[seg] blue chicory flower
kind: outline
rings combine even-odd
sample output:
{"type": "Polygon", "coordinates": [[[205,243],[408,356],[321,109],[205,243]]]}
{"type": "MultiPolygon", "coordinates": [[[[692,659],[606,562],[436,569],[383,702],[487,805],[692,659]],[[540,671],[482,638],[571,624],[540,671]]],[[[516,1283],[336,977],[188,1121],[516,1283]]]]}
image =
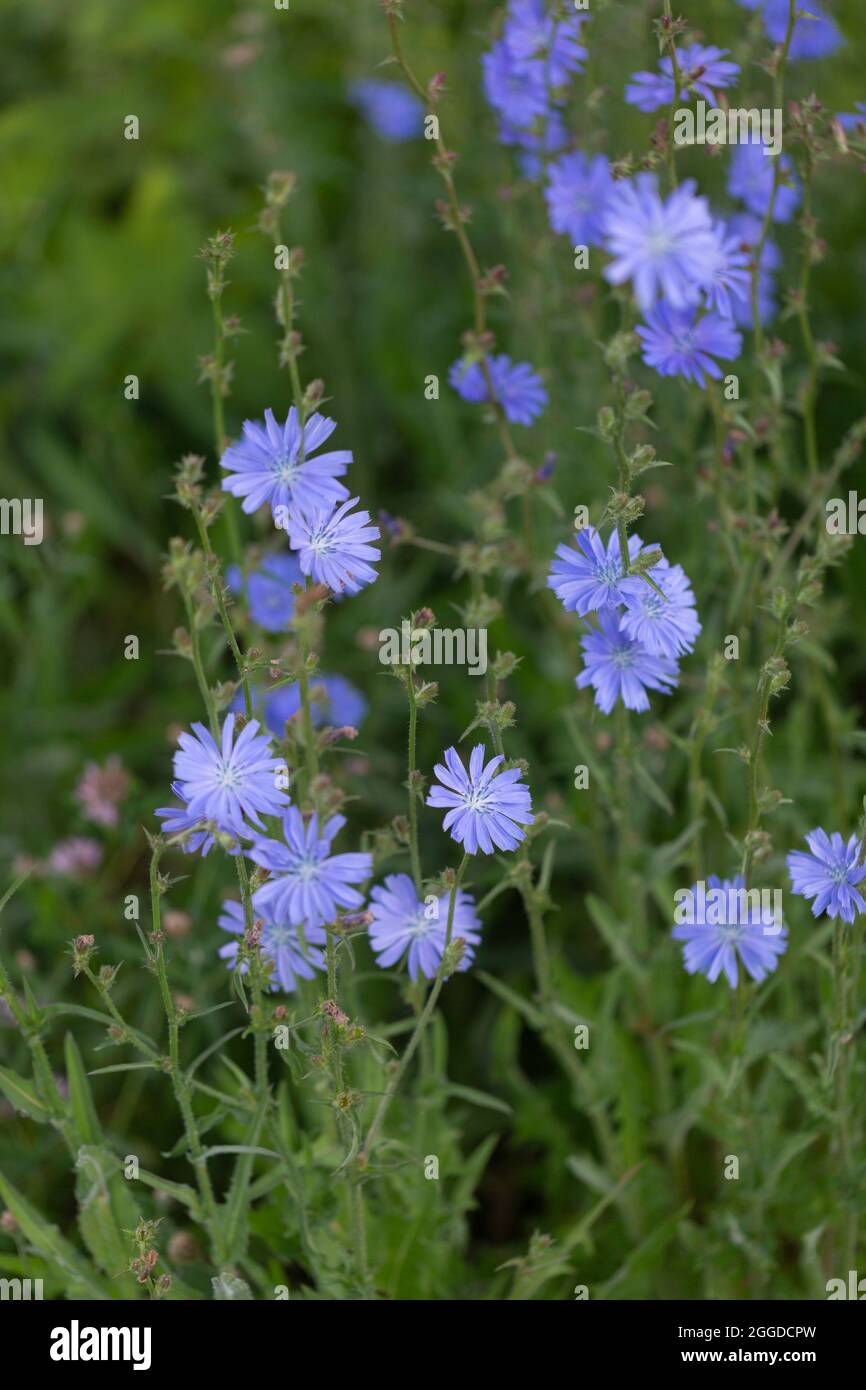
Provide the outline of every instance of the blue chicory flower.
{"type": "Polygon", "coordinates": [[[573,73],[582,71],[587,49],[580,44],[581,27],[588,16],[578,16],[556,19],[546,11],[544,0],[510,0],[503,32],[503,40],[514,64],[518,69],[540,60],[550,87],[557,88],[567,83],[573,73]]]}
{"type": "Polygon", "coordinates": [[[288,807],[283,820],[284,842],[259,836],[247,853],[255,863],[270,870],[272,877],[252,895],[256,912],[279,924],[302,925],[307,930],[335,922],[339,909],[353,911],[363,906],[363,897],[352,885],[363,882],[372,873],[372,856],[368,853],[331,854],[332,841],[346,822],[343,816],[333,816],[320,829],[317,815],[313,813],[306,825],[298,808],[288,807]]]}
{"type": "MultiPolygon", "coordinates": [[[[547,404],[548,396],[540,377],[528,363],[513,364],[507,355],[501,354],[487,359],[495,397],[509,422],[529,426],[543,411],[547,404]]],[[[489,400],[487,383],[479,362],[467,363],[463,358],[451,365],[448,382],[464,399],[473,403],[481,403],[489,400]]]]}
{"type": "Polygon", "coordinates": [[[578,689],[593,686],[595,705],[606,714],[610,714],[619,699],[626,708],[640,713],[649,709],[648,689],[667,694],[678,685],[678,667],[676,661],[651,654],[642,643],[629,637],[621,629],[619,616],[605,608],[598,615],[599,627],[588,632],[581,638],[585,667],[575,680],[578,689]]]}
{"type": "Polygon", "coordinates": [[[694,180],[685,180],[664,201],[659,193],[656,175],[646,173],[615,185],[608,198],[604,221],[604,242],[613,259],[603,272],[609,282],[618,285],[630,279],[640,308],[646,314],[659,294],[675,309],[683,309],[695,304],[709,283],[710,270],[716,251],[716,238],[707,200],[696,194],[694,180]]]}
{"type": "MultiPolygon", "coordinates": [[[[249,826],[262,829],[260,815],[280,815],[289,800],[281,784],[285,774],[284,762],[274,756],[269,738],[259,732],[259,724],[252,720],[234,740],[235,713],[228,713],[223,722],[220,745],[200,722],[192,724],[192,733],[182,732],[174,759],[175,780],[171,788],[184,804],[183,808],[161,808],[155,813],[165,820],[165,833],[175,834],[206,822],[237,839],[250,838],[254,833],[249,826]]],[[[213,843],[213,834],[199,831],[189,843],[190,850],[201,848],[206,854],[213,843]]]]}
{"type": "Polygon", "coordinates": [[[265,411],[264,424],[245,420],[241,440],[227,449],[220,463],[229,475],[222,480],[222,489],[241,499],[244,513],[252,513],[267,502],[280,525],[278,509],[298,505],[306,509],[329,507],[349,496],[346,487],[337,481],[352,460],[352,451],[338,450],[312,457],[336,429],[336,422],[317,413],[309,417],[301,431],[297,409],[292,405],[284,425],[279,425],[271,409],[265,411]]]}
{"type": "Polygon", "coordinates": [[[714,983],[723,972],[731,987],[736,988],[738,981],[738,960],[753,980],[759,982],[776,969],[779,958],[787,948],[787,931],[773,913],[763,910],[745,890],[744,879],[739,875],[731,882],[711,875],[705,888],[698,883],[690,889],[682,906],[683,920],[672,929],[673,938],[684,942],[684,967],[689,974],[701,973],[714,983]]]}
{"type": "MultiPolygon", "coordinates": [[[[369,909],[373,919],[369,929],[370,942],[380,968],[393,966],[408,951],[408,970],[411,981],[417,980],[419,973],[431,980],[436,975],[444,953],[451,893],[445,893],[428,904],[418,896],[411,877],[405,874],[387,875],[383,886],[377,885],[372,889],[369,909]]],[[[479,944],[481,925],[476,913],[473,898],[462,889],[457,889],[450,940],[463,939],[466,947],[457,968],[461,972],[468,969],[474,957],[474,947],[479,944]]]]}
{"type": "Polygon", "coordinates": [[[381,551],[368,543],[381,537],[378,526],[370,525],[370,513],[364,509],[352,514],[351,509],[360,499],[354,496],[336,507],[306,508],[300,505],[289,508],[285,525],[292,549],[298,551],[301,571],[334,591],[356,594],[365,586],[379,578],[370,562],[380,560],[381,551]]]}
{"type": "MultiPolygon", "coordinates": [[[[310,678],[311,714],[314,727],[345,727],[360,728],[368,709],[368,702],[360,691],[341,675],[318,674],[310,678]]],[[[299,684],[293,682],[270,691],[267,686],[252,689],[253,708],[256,715],[261,717],[265,725],[272,734],[279,738],[284,736],[286,723],[299,713],[301,706],[299,684]]],[[[243,692],[237,691],[229,708],[239,713],[244,707],[243,692]]]]}
{"type": "Polygon", "coordinates": [[[792,161],[786,155],[768,156],[764,154],[765,146],[761,140],[735,145],[732,155],[727,184],[729,194],[743,202],[749,211],[763,219],[769,206],[774,183],[774,167],[777,159],[781,162],[780,167],[786,181],[778,184],[773,210],[773,221],[783,223],[790,221],[800,201],[801,192],[799,181],[793,171],[792,161]]]}
{"type": "Polygon", "coordinates": [[[519,128],[528,128],[547,114],[548,98],[543,61],[516,62],[507,42],[502,37],[482,58],[483,83],[485,95],[489,103],[509,125],[519,128]]]}
{"type": "Polygon", "coordinates": [[[391,142],[403,142],[420,135],[423,128],[424,108],[418,97],[397,83],[375,79],[364,79],[352,83],[349,90],[352,99],[362,112],[368,123],[379,136],[391,142]]]}
{"type": "MultiPolygon", "coordinates": [[[[824,57],[834,52],[845,42],[835,22],[823,9],[817,0],[798,0],[797,10],[801,12],[796,19],[788,57],[794,61],[824,57]]],[[[761,11],[765,30],[769,39],[775,44],[781,45],[786,38],[790,13],[789,0],[737,0],[744,8],[761,11]]]]}
{"type": "Polygon", "coordinates": [[[625,610],[620,619],[620,629],[627,637],[640,643],[651,655],[674,659],[692,651],[702,628],[695,608],[695,597],[688,578],[679,564],[672,565],[664,558],[648,572],[656,588],[640,575],[623,579],[620,589],[625,602],[625,610]]]}
{"type": "Polygon", "coordinates": [[[600,154],[591,159],[579,150],[565,155],[551,164],[548,170],[548,185],[545,192],[551,228],[556,232],[568,235],[575,245],[600,245],[607,199],[614,183],[607,158],[600,154]]]}
{"type": "Polygon", "coordinates": [[[497,771],[505,757],[497,755],[484,764],[485,748],[481,743],[471,751],[468,774],[454,746],[444,751],[445,764],[436,764],[434,771],[439,781],[431,786],[426,805],[448,809],[442,825],[468,854],[493,853],[495,849],[512,850],[527,837],[522,827],[533,822],[530,789],[520,781],[522,774],[519,768],[497,771]]]}
{"type": "MultiPolygon", "coordinates": [[[[258,918],[261,923],[260,949],[263,956],[274,963],[270,987],[272,991],[294,992],[298,979],[313,979],[317,970],[325,970],[325,958],[319,946],[328,940],[324,929],[312,927],[305,933],[306,944],[302,945],[296,928],[286,924],[279,925],[267,919],[258,918]]],[[[220,929],[240,938],[245,934],[245,918],[242,904],[232,899],[226,899],[217,922],[220,929]]],[[[218,953],[230,969],[235,969],[240,942],[233,940],[220,947],[218,953]]],[[[241,967],[241,974],[248,974],[248,965],[245,960],[241,967]]]]}
{"type": "Polygon", "coordinates": [[[793,893],[813,900],[811,909],[815,918],[823,914],[833,918],[841,917],[847,923],[853,923],[856,914],[866,912],[866,902],[857,887],[866,876],[866,865],[859,863],[862,846],[856,835],[852,834],[846,844],[840,832],[829,835],[822,829],[816,828],[805,837],[810,852],[794,851],[788,854],[787,862],[793,893]]]}
{"type": "MultiPolygon", "coordinates": [[[[605,546],[596,527],[586,526],[576,534],[575,545],[559,544],[546,582],[567,611],[573,611],[582,616],[594,611],[615,607],[624,601],[622,556],[618,533],[614,528],[605,546]]],[[[633,534],[628,537],[629,564],[633,564],[644,547],[638,537],[633,534]]]]}
{"type": "MultiPolygon", "coordinates": [[[[681,79],[688,84],[681,89],[680,99],[687,102],[692,91],[711,105],[716,103],[716,90],[732,86],[741,72],[738,64],[725,60],[729,50],[695,43],[677,51],[677,65],[681,79]]],[[[661,59],[658,72],[640,71],[632,74],[625,91],[625,101],[647,114],[672,103],[674,97],[673,63],[669,53],[661,59]]]]}
{"type": "Polygon", "coordinates": [[[703,390],[706,376],[718,379],[724,374],[714,359],[733,360],[739,356],[742,345],[742,335],[727,318],[713,312],[697,313],[693,310],[678,311],[660,302],[646,313],[646,323],[637,326],[636,333],[642,339],[642,359],[663,376],[680,376],[697,383],[703,390]]]}
{"type": "Polygon", "coordinates": [[[245,598],[253,621],[267,632],[283,632],[291,626],[295,602],[292,585],[303,582],[299,563],[295,555],[290,553],[279,553],[266,556],[258,568],[247,575],[245,583],[238,565],[230,565],[226,572],[226,581],[231,592],[245,598]]]}

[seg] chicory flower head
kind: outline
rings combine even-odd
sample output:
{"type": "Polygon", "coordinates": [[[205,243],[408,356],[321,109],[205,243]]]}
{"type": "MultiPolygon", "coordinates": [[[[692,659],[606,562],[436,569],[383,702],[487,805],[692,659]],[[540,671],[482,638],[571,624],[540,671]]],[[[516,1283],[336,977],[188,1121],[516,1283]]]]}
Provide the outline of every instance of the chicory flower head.
{"type": "MultiPolygon", "coordinates": [[[[419,897],[411,877],[403,873],[387,875],[384,884],[372,888],[370,907],[373,920],[369,928],[370,943],[380,967],[387,968],[395,964],[408,951],[407,961],[410,978],[414,982],[420,973],[430,980],[436,975],[444,953],[451,893],[446,893],[428,903],[419,897]]],[[[465,949],[457,968],[461,972],[468,969],[474,957],[474,947],[479,944],[481,924],[476,914],[473,897],[458,888],[454,908],[451,939],[463,938],[465,949]]]]}
{"type": "Polygon", "coordinates": [[[568,235],[576,245],[600,245],[607,199],[614,184],[608,161],[602,154],[591,159],[579,150],[563,156],[551,164],[548,171],[548,185],[545,192],[551,228],[556,232],[568,235]]]}
{"type": "Polygon", "coordinates": [[[384,139],[393,142],[401,142],[409,140],[420,134],[423,128],[424,108],[419,98],[400,84],[376,79],[365,79],[352,83],[349,90],[352,98],[373,130],[384,139]]]}
{"type": "Polygon", "coordinates": [[[227,449],[220,463],[229,475],[223,479],[222,489],[242,499],[242,511],[252,513],[267,502],[277,517],[277,509],[296,505],[306,509],[329,507],[348,496],[348,489],[337,481],[352,460],[352,452],[345,449],[312,456],[336,430],[336,422],[317,413],[308,418],[302,432],[297,409],[292,405],[284,424],[279,425],[271,409],[265,410],[264,425],[251,421],[244,422],[241,440],[227,449]]]}
{"type": "MultiPolygon", "coordinates": [[[[586,526],[576,534],[575,545],[559,544],[546,582],[567,611],[573,611],[582,616],[594,611],[616,606],[624,602],[622,556],[618,533],[614,528],[605,546],[596,527],[586,526]]],[[[633,564],[644,547],[638,537],[633,534],[628,539],[629,564],[633,564]]]]}
{"type": "MultiPolygon", "coordinates": [[[[250,838],[254,832],[249,826],[262,829],[261,815],[280,815],[289,798],[280,785],[285,775],[285,764],[274,756],[269,738],[259,732],[259,724],[252,720],[234,740],[235,715],[233,711],[225,716],[219,746],[209,731],[199,722],[192,725],[193,733],[182,732],[174,759],[175,780],[171,788],[184,804],[184,808],[161,808],[155,813],[165,820],[164,831],[172,835],[209,821],[220,831],[238,839],[250,838]]],[[[206,831],[197,833],[189,842],[189,850],[203,848],[206,854],[213,842],[213,835],[206,831]]]]}
{"type": "Polygon", "coordinates": [[[454,746],[444,751],[445,763],[436,765],[434,770],[439,782],[431,786],[426,805],[448,809],[442,825],[468,854],[482,853],[491,854],[495,849],[512,850],[526,838],[522,827],[533,822],[530,791],[520,780],[522,774],[519,768],[497,771],[505,758],[498,754],[485,763],[485,747],[480,743],[471,751],[468,774],[454,746]]]}
{"type": "Polygon", "coordinates": [[[787,931],[773,912],[754,900],[756,889],[747,894],[743,877],[739,874],[732,882],[710,875],[706,885],[697,884],[681,896],[679,924],[672,929],[673,938],[684,942],[684,966],[688,974],[701,973],[714,983],[722,972],[733,989],[738,982],[738,960],[754,981],[759,982],[776,969],[779,958],[787,947],[787,931]]]}
{"type": "MultiPolygon", "coordinates": [[[[528,363],[513,364],[507,355],[501,354],[487,359],[495,400],[501,407],[508,421],[528,426],[542,413],[547,404],[548,396],[540,377],[528,363]]],[[[449,384],[467,401],[478,404],[490,400],[487,382],[481,364],[460,359],[451,366],[449,373],[449,384]]]]}
{"type": "Polygon", "coordinates": [[[226,572],[226,579],[229,589],[236,595],[244,594],[253,621],[267,632],[282,632],[290,627],[294,611],[295,599],[292,585],[303,582],[300,566],[296,556],[291,553],[268,554],[259,568],[248,575],[244,584],[239,566],[231,565],[226,572]]]}
{"type": "Polygon", "coordinates": [[[517,68],[542,60],[542,67],[550,86],[555,88],[564,85],[573,73],[581,72],[587,51],[580,43],[581,28],[587,17],[581,16],[554,19],[546,10],[544,0],[510,0],[503,32],[503,39],[513,62],[517,68]]]}
{"type": "Polygon", "coordinates": [[[614,258],[603,273],[612,284],[619,285],[630,279],[640,308],[645,314],[660,294],[672,308],[681,309],[694,305],[709,282],[709,269],[716,251],[716,241],[709,206],[705,198],[696,194],[694,180],[685,180],[664,200],[659,193],[656,176],[645,172],[632,180],[615,184],[608,198],[603,227],[605,247],[614,258]]]}
{"type": "MultiPolygon", "coordinates": [[[[711,105],[715,105],[717,89],[729,87],[738,79],[740,66],[726,59],[729,50],[695,43],[677,51],[677,65],[681,79],[689,84],[681,88],[680,99],[686,102],[692,91],[711,105]]],[[[657,72],[641,71],[632,74],[625,91],[625,101],[647,114],[672,103],[674,97],[673,63],[669,53],[661,59],[657,72]]]]}
{"type": "Polygon", "coordinates": [[[785,181],[778,183],[773,209],[773,221],[783,223],[790,221],[800,201],[800,186],[789,157],[782,154],[772,157],[765,155],[763,141],[756,140],[734,146],[729,171],[727,189],[731,196],[742,201],[750,212],[763,219],[769,207],[774,183],[774,168],[778,159],[785,181]]]}
{"type": "Polygon", "coordinates": [[[575,680],[578,689],[593,686],[595,705],[606,714],[610,714],[619,699],[626,708],[640,713],[650,708],[647,689],[669,694],[678,685],[678,668],[675,660],[651,654],[642,643],[632,638],[620,629],[618,615],[605,608],[598,615],[599,629],[593,629],[581,638],[585,667],[575,680]]]}
{"type": "Polygon", "coordinates": [[[629,638],[640,642],[651,655],[674,659],[692,651],[702,628],[695,608],[695,597],[688,579],[680,565],[672,565],[664,558],[649,572],[653,585],[641,576],[629,577],[622,581],[621,591],[626,607],[620,619],[620,629],[629,638]]]}
{"type": "Polygon", "coordinates": [[[811,910],[815,917],[823,915],[853,923],[856,914],[866,912],[866,902],[857,887],[866,876],[866,864],[859,863],[862,846],[856,835],[852,834],[846,843],[838,831],[829,836],[823,829],[816,828],[805,837],[810,852],[793,851],[786,857],[793,892],[813,901],[811,910]]]}
{"type": "MultiPolygon", "coordinates": [[[[843,44],[844,40],[835,22],[816,0],[798,0],[797,10],[801,12],[796,19],[788,55],[790,60],[812,59],[826,56],[835,51],[843,44]]],[[[789,21],[790,9],[789,0],[737,0],[744,8],[761,11],[765,30],[769,39],[776,45],[782,44],[786,37],[789,21]]]]}
{"type": "Polygon", "coordinates": [[[664,303],[658,303],[646,313],[646,323],[637,326],[636,331],[642,342],[642,358],[662,376],[681,376],[704,389],[706,376],[719,380],[723,374],[715,359],[734,360],[739,356],[742,345],[742,336],[729,319],[713,312],[701,313],[694,310],[676,310],[664,303]]]}
{"type": "Polygon", "coordinates": [[[372,856],[367,853],[331,854],[331,843],[345,823],[345,816],[332,816],[320,830],[317,814],[313,814],[306,824],[297,808],[290,806],[283,819],[284,842],[258,836],[248,853],[255,863],[271,871],[272,877],[252,895],[255,910],[278,924],[301,925],[308,929],[335,922],[339,909],[354,911],[363,906],[363,897],[352,885],[363,882],[372,873],[372,856]]]}
{"type": "Polygon", "coordinates": [[[500,38],[482,58],[483,86],[488,103],[511,125],[518,128],[529,128],[547,113],[548,97],[542,60],[516,61],[506,39],[500,38]]]}
{"type": "MultiPolygon", "coordinates": [[[[313,979],[317,970],[325,970],[325,958],[317,943],[324,944],[328,938],[324,929],[312,927],[305,933],[306,944],[302,945],[296,928],[286,924],[278,925],[269,920],[258,917],[261,924],[260,950],[264,957],[271,960],[274,966],[270,987],[272,991],[294,992],[298,978],[313,979]]],[[[218,924],[221,929],[241,938],[245,932],[245,919],[243,905],[231,898],[223,902],[218,924]]],[[[219,955],[231,970],[235,968],[240,942],[233,940],[219,948],[219,955]]],[[[248,973],[248,965],[245,960],[241,966],[241,974],[248,973]]]]}
{"type": "Polygon", "coordinates": [[[306,508],[299,505],[291,508],[286,519],[286,528],[292,549],[297,551],[302,572],[335,591],[356,594],[365,586],[379,578],[370,562],[380,560],[381,551],[368,543],[381,537],[378,526],[369,524],[371,515],[365,510],[350,512],[360,498],[354,496],[336,507],[306,508]]]}

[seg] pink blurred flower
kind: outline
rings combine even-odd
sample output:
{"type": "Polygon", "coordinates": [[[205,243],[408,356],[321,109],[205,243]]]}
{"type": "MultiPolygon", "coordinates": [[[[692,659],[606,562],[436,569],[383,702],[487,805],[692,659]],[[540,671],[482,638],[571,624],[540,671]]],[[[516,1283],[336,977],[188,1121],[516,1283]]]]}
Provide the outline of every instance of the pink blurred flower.
{"type": "Polygon", "coordinates": [[[113,827],[118,823],[118,806],[126,797],[129,787],[129,778],[118,755],[111,755],[103,767],[93,762],[87,764],[82,777],[74,793],[81,806],[84,817],[102,826],[113,827]]]}
{"type": "Polygon", "coordinates": [[[58,843],[50,853],[46,866],[49,872],[61,876],[85,876],[98,868],[102,860],[103,854],[102,846],[96,840],[89,837],[73,836],[58,843]]]}

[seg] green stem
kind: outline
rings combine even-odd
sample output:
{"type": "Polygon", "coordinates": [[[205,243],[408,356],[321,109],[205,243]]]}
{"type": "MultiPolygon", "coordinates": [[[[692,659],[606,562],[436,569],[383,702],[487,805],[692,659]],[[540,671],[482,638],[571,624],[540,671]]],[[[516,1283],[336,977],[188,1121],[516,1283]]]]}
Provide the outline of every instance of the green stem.
{"type": "Polygon", "coordinates": [[[422,881],[422,874],[418,838],[417,796],[415,786],[416,758],[417,710],[413,672],[410,667],[407,676],[407,689],[409,706],[408,757],[408,799],[410,838],[410,851],[413,879],[416,891],[420,898],[422,881]]]}
{"type": "Polygon", "coordinates": [[[155,844],[152,852],[149,875],[155,967],[168,1028],[170,1069],[169,1073],[177,1102],[182,1118],[199,1191],[211,1238],[214,1261],[219,1265],[224,1259],[224,1246],[216,1199],[208,1170],[191,1100],[189,1086],[180,1064],[178,1017],[168,978],[164,949],[164,936],[161,926],[161,893],[158,870],[161,847],[155,844]]]}
{"type": "Polygon", "coordinates": [[[211,545],[209,534],[199,510],[195,507],[194,515],[199,536],[212,575],[211,590],[222,624],[242,684],[245,716],[249,720],[253,719],[253,707],[248,674],[240,652],[226,604],[219,565],[211,545]]]}
{"type": "Polygon", "coordinates": [[[456,874],[450,895],[445,940],[441,961],[425,1004],[417,1020],[416,1025],[401,1059],[377,1108],[362,1148],[360,1157],[368,1163],[386,1113],[394,1096],[400,1085],[433,1013],[444,983],[446,958],[451,941],[457,896],[470,856],[464,854],[456,874]]]}

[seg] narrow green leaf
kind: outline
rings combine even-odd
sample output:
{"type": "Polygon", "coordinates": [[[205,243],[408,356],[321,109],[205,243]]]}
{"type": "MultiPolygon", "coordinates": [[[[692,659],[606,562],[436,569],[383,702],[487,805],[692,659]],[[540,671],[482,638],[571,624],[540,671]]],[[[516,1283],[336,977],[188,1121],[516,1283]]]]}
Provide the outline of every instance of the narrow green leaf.
{"type": "Polygon", "coordinates": [[[51,1118],[51,1112],[40,1098],[36,1090],[35,1083],[31,1080],[23,1078],[7,1068],[0,1067],[0,1089],[17,1112],[23,1112],[38,1123],[47,1123],[51,1118]]]}
{"type": "Polygon", "coordinates": [[[82,1144],[97,1145],[102,1142],[101,1129],[94,1103],[90,1086],[78,1047],[71,1033],[67,1033],[65,1040],[65,1058],[72,1116],[78,1138],[82,1144]]]}
{"type": "Polygon", "coordinates": [[[449,1083],[443,1088],[445,1094],[483,1108],[494,1110],[506,1115],[510,1115],[514,1112],[511,1106],[499,1098],[473,1088],[455,1083],[449,1083]]]}
{"type": "Polygon", "coordinates": [[[66,1292],[69,1298],[83,1297],[100,1300],[111,1299],[115,1292],[103,1282],[96,1271],[61,1234],[56,1227],[47,1223],[41,1215],[23,1196],[4,1175],[0,1172],[0,1198],[15,1218],[25,1237],[44,1258],[63,1271],[70,1284],[66,1292]]]}

